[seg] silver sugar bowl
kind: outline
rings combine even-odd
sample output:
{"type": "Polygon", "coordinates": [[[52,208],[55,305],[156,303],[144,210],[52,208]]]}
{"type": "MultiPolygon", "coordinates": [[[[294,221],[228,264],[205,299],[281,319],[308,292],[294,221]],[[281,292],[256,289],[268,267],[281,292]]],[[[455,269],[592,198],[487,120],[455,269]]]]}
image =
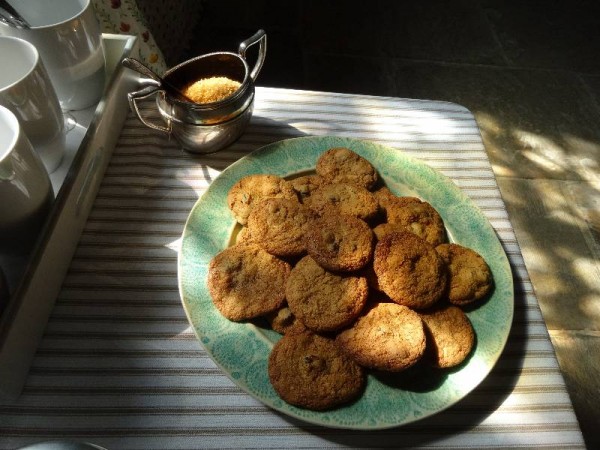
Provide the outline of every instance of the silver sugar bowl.
{"type": "Polygon", "coordinates": [[[127,95],[132,110],[144,125],[171,135],[189,152],[205,154],[218,151],[237,140],[245,129],[252,115],[255,95],[255,81],[263,65],[266,54],[266,32],[260,30],[239,45],[238,53],[226,52],[215,52],[192,58],[166,71],[162,79],[155,77],[141,80],[142,89],[127,95]],[[186,99],[179,94],[188,84],[198,80],[212,77],[226,77],[240,83],[240,87],[231,95],[221,100],[208,103],[195,103],[186,99]],[[164,124],[152,123],[141,114],[138,102],[152,96],[156,96],[156,104],[164,124]],[[246,50],[257,42],[259,46],[257,61],[251,70],[246,59],[246,50]]]}

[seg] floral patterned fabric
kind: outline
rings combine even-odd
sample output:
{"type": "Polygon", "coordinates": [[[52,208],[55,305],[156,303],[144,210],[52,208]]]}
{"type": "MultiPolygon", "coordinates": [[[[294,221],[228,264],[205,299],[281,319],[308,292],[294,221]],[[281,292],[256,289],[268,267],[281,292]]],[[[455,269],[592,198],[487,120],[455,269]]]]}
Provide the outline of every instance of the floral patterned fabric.
{"type": "Polygon", "coordinates": [[[197,30],[201,23],[205,4],[205,0],[136,0],[139,10],[142,14],[158,46],[162,51],[168,67],[172,67],[189,58],[189,52],[191,45],[197,34],[197,30]]]}
{"type": "Polygon", "coordinates": [[[167,67],[162,51],[158,46],[152,34],[142,13],[141,13],[135,0],[93,0],[94,7],[103,32],[109,33],[122,34],[137,35],[139,42],[139,59],[159,74],[163,74],[167,67]]]}

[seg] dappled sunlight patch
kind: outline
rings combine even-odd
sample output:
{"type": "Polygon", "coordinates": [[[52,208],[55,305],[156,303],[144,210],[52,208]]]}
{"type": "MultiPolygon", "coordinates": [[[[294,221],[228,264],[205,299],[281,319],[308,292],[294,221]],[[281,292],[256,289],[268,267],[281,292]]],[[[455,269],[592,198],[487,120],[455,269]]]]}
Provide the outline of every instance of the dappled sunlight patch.
{"type": "Polygon", "coordinates": [[[168,248],[177,253],[179,252],[181,246],[181,242],[183,240],[180,238],[177,239],[171,242],[166,243],[164,246],[167,248],[168,248]]]}
{"type": "Polygon", "coordinates": [[[600,180],[600,164],[597,156],[600,152],[600,143],[592,141],[567,133],[568,134],[561,135],[565,143],[565,147],[569,149],[578,149],[574,152],[572,151],[569,153],[573,154],[573,170],[577,172],[583,179],[590,180],[600,180]]]}
{"type": "Polygon", "coordinates": [[[500,165],[496,163],[492,163],[492,167],[494,172],[497,176],[504,177],[508,178],[518,176],[518,175],[514,170],[507,166],[500,165]]]}
{"type": "Polygon", "coordinates": [[[490,156],[490,162],[496,175],[503,177],[516,177],[520,175],[515,168],[515,152],[507,150],[506,140],[512,138],[505,124],[500,121],[497,117],[482,111],[476,111],[475,114],[487,151],[490,156]]]}
{"type": "Polygon", "coordinates": [[[571,172],[586,180],[596,180],[600,179],[598,174],[600,167],[597,160],[589,156],[597,155],[600,150],[600,144],[567,133],[561,134],[559,138],[551,137],[538,133],[513,128],[510,133],[516,144],[522,147],[522,155],[540,168],[552,173],[571,172]]]}
{"type": "Polygon", "coordinates": [[[200,164],[196,166],[177,169],[174,175],[175,178],[182,183],[191,187],[195,191],[198,196],[201,196],[213,180],[217,178],[220,173],[220,171],[213,168],[200,164]]]}
{"type": "Polygon", "coordinates": [[[476,116],[496,175],[506,177],[569,179],[579,179],[591,181],[600,181],[600,164],[596,156],[600,150],[600,143],[567,133],[560,133],[559,129],[552,132],[533,130],[527,130],[508,123],[504,123],[502,119],[485,112],[477,111],[476,116]]]}
{"type": "Polygon", "coordinates": [[[556,259],[552,257],[543,251],[539,251],[533,248],[527,248],[527,254],[528,258],[527,263],[529,270],[536,271],[554,270],[556,269],[555,265],[556,259]]]}
{"type": "Polygon", "coordinates": [[[596,291],[590,293],[582,298],[579,302],[579,310],[587,316],[593,318],[600,319],[600,292],[596,291]]]}
{"type": "Polygon", "coordinates": [[[533,151],[529,150],[524,150],[520,153],[528,160],[540,167],[548,171],[555,172],[560,172],[564,170],[564,166],[549,158],[545,155],[541,155],[533,151]]]}
{"type": "Polygon", "coordinates": [[[546,170],[557,172],[564,170],[569,167],[569,156],[563,147],[550,138],[534,133],[517,129],[513,129],[511,133],[515,140],[524,147],[522,153],[526,158],[540,167],[546,170]]]}
{"type": "Polygon", "coordinates": [[[497,135],[504,132],[504,128],[502,124],[498,121],[496,117],[490,114],[480,111],[475,112],[477,122],[481,130],[497,135]]]}
{"type": "MultiPolygon", "coordinates": [[[[598,261],[590,258],[585,258],[580,256],[574,260],[572,264],[574,273],[581,281],[585,285],[586,285],[591,289],[598,286],[598,279],[600,279],[600,268],[598,264],[598,261]]],[[[597,296],[596,300],[600,300],[600,296],[597,296]]],[[[600,309],[600,301],[598,306],[600,309]]]]}
{"type": "Polygon", "coordinates": [[[578,165],[579,169],[578,171],[582,176],[586,180],[600,181],[600,166],[598,163],[598,161],[590,158],[583,158],[578,161],[578,165]]]}

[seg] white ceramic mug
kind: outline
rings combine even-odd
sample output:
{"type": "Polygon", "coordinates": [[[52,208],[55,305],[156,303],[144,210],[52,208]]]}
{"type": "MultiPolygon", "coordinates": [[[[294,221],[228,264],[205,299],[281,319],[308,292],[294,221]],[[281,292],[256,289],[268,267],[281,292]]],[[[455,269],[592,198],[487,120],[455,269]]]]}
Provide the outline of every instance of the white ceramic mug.
{"type": "Polygon", "coordinates": [[[41,56],[57,94],[63,110],[77,110],[86,108],[98,102],[103,93],[105,81],[105,59],[100,28],[91,0],[7,0],[30,25],[29,29],[12,27],[0,22],[0,34],[19,37],[28,41],[35,45],[41,56]]]}
{"type": "Polygon", "coordinates": [[[0,56],[2,63],[2,67],[0,71],[0,104],[11,110],[17,117],[25,133],[36,151],[40,156],[47,170],[51,174],[60,164],[66,147],[66,138],[63,114],[56,94],[36,48],[30,43],[19,38],[0,36],[0,56]]]}
{"type": "Polygon", "coordinates": [[[5,107],[0,106],[0,256],[19,254],[28,251],[31,247],[45,221],[52,204],[54,196],[50,179],[39,157],[22,131],[19,122],[14,114],[5,107]]]}

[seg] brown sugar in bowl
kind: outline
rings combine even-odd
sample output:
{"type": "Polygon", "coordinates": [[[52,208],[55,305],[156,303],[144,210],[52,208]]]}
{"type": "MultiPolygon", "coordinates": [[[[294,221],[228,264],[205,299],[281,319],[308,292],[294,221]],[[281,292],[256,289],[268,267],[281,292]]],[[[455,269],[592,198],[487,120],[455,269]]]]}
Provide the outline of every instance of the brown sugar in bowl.
{"type": "Polygon", "coordinates": [[[216,102],[224,100],[236,92],[240,88],[241,84],[240,82],[223,76],[214,76],[212,77],[200,79],[191,83],[184,88],[183,93],[186,97],[194,102],[199,104],[216,102]]]}

